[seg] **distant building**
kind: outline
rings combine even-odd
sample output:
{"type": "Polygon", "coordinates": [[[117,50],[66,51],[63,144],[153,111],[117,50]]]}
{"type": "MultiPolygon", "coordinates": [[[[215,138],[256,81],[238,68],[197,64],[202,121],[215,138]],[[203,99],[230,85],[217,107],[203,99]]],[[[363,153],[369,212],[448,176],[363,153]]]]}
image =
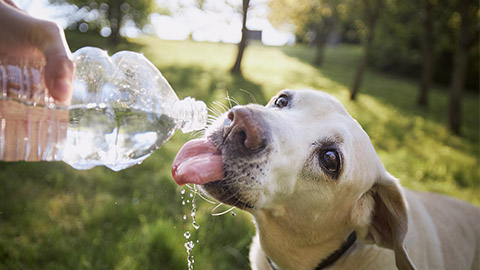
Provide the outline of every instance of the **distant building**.
{"type": "Polygon", "coordinates": [[[249,40],[255,40],[262,41],[262,30],[248,30],[247,28],[247,36],[249,40]]]}

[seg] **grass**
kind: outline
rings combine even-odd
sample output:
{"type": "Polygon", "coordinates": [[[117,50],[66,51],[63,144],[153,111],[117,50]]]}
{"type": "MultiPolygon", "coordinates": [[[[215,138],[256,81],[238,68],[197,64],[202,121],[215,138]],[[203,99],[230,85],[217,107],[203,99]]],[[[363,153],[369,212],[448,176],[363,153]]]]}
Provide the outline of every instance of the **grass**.
{"type": "MultiPolygon", "coordinates": [[[[189,219],[191,204],[182,205],[181,190],[185,188],[187,200],[191,189],[176,186],[170,175],[171,162],[182,144],[193,136],[179,132],[142,164],[120,172],[114,172],[102,167],[86,171],[77,171],[62,163],[0,163],[0,269],[187,269],[184,233],[188,230],[193,234],[195,269],[246,269],[248,264],[248,247],[254,231],[250,216],[238,211],[217,217],[210,215],[214,206],[197,197],[196,219],[201,229],[194,230],[189,219]]],[[[436,86],[431,95],[431,106],[427,111],[414,107],[418,83],[409,79],[368,71],[356,102],[348,101],[348,90],[360,52],[359,48],[344,45],[327,49],[325,66],[319,69],[309,65],[313,53],[308,47],[266,47],[255,43],[248,47],[243,64],[244,76],[231,76],[228,71],[234,60],[236,49],[235,45],[186,41],[166,41],[144,36],[118,48],[141,51],[160,69],[181,98],[191,96],[205,101],[210,107],[215,100],[228,104],[225,98],[230,96],[242,104],[252,102],[264,103],[278,91],[284,88],[313,88],[328,92],[338,97],[369,134],[386,168],[408,188],[434,191],[457,197],[479,205],[479,100],[477,95],[467,94],[463,100],[464,120],[462,137],[452,135],[445,127],[447,99],[446,89],[436,86]]],[[[101,46],[103,41],[70,34],[69,41],[72,49],[87,45],[101,46]]]]}

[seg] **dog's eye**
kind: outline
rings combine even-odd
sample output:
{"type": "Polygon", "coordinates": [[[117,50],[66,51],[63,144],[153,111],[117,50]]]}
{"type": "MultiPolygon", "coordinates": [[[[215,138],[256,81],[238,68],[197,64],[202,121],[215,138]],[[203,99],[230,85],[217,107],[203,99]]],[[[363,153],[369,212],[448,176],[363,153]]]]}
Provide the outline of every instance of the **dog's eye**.
{"type": "Polygon", "coordinates": [[[329,149],[321,152],[319,157],[320,161],[320,163],[325,172],[329,173],[330,174],[337,175],[340,169],[341,163],[340,156],[337,150],[333,149],[329,149]]]}
{"type": "Polygon", "coordinates": [[[274,105],[279,108],[283,108],[287,106],[289,101],[288,98],[288,96],[284,95],[279,96],[276,100],[275,99],[274,105]]]}

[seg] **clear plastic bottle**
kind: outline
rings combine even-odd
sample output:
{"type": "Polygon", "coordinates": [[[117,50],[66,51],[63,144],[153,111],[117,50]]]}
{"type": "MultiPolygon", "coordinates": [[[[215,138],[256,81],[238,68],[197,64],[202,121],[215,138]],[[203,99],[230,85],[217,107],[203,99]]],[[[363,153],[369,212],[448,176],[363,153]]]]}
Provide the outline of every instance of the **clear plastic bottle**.
{"type": "Polygon", "coordinates": [[[111,57],[103,50],[91,47],[84,47],[73,53],[73,59],[76,67],[71,105],[58,105],[49,94],[43,83],[43,68],[45,63],[41,61],[19,60],[6,57],[0,58],[0,160],[8,161],[31,160],[64,161],[76,169],[88,169],[98,165],[104,165],[116,171],[132,166],[141,162],[172,136],[175,130],[180,129],[185,133],[201,129],[206,125],[207,109],[204,103],[188,97],[180,101],[172,88],[156,67],[141,54],[127,51],[118,52],[111,57]]]}

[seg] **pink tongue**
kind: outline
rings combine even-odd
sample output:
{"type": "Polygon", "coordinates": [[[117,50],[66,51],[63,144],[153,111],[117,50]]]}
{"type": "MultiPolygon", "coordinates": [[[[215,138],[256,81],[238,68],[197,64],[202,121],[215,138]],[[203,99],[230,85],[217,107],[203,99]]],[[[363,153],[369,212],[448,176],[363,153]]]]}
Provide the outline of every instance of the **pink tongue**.
{"type": "Polygon", "coordinates": [[[173,162],[172,169],[172,174],[177,184],[181,185],[189,183],[197,184],[201,185],[210,182],[222,179],[224,175],[222,158],[220,150],[209,140],[196,139],[198,140],[191,140],[184,145],[177,154],[173,162]]]}

